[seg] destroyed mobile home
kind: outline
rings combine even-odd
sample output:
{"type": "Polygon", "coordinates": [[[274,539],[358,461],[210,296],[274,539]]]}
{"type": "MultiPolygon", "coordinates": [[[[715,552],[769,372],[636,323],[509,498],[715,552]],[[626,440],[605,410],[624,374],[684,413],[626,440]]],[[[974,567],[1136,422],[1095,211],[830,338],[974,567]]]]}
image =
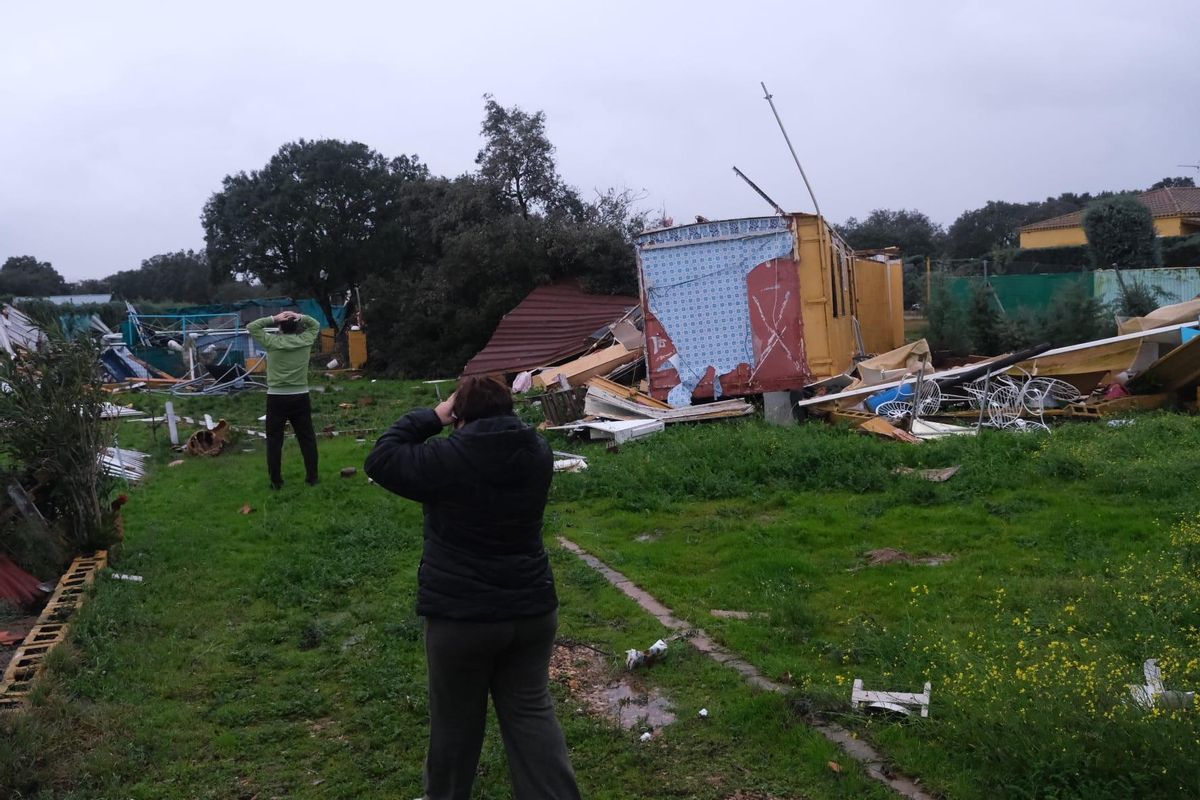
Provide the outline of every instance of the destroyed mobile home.
{"type": "Polygon", "coordinates": [[[617,444],[658,433],[668,424],[749,415],[754,408],[741,398],[762,394],[769,418],[786,423],[801,417],[847,422],[865,432],[909,442],[974,433],[979,429],[1044,430],[1057,418],[1090,419],[1193,402],[1200,382],[1200,345],[1195,343],[1200,299],[1164,307],[1143,318],[1122,319],[1115,337],[1058,348],[1043,345],[940,369],[924,340],[904,344],[900,260],[894,250],[855,253],[819,215],[796,214],[683,225],[649,232],[636,240],[640,298],[592,296],[567,283],[539,288],[502,320],[488,345],[469,362],[463,374],[504,374],[513,378],[514,391],[547,390],[539,399],[549,429],[581,433],[617,444]]]}

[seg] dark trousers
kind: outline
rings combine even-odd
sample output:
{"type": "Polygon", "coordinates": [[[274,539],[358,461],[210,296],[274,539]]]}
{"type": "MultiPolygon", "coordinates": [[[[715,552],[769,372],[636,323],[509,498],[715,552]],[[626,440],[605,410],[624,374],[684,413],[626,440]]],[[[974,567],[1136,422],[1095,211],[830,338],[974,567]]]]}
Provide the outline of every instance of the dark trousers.
{"type": "Polygon", "coordinates": [[[267,394],[266,426],[267,442],[267,465],[271,482],[276,485],[282,484],[281,458],[285,426],[290,421],[304,460],[307,481],[311,482],[318,480],[318,454],[315,434],[312,421],[310,397],[308,393],[281,395],[267,394]]]}
{"type": "Polygon", "coordinates": [[[482,747],[489,691],[493,699],[507,756],[515,800],[579,800],[579,795],[561,727],[557,721],[548,688],[548,670],[557,624],[557,611],[540,617],[498,622],[472,622],[427,618],[426,640],[431,728],[425,771],[425,800],[468,800],[482,747]]]}

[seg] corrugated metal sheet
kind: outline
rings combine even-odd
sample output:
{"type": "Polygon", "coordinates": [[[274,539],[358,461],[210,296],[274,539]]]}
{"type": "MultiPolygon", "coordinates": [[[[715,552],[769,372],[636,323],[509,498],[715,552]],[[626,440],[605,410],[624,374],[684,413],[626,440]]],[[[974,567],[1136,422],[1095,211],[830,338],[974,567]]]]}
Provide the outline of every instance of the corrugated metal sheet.
{"type": "Polygon", "coordinates": [[[15,349],[19,348],[32,351],[37,349],[43,334],[31,318],[6,303],[0,310],[0,347],[11,355],[15,354],[15,349]]]}
{"type": "Polygon", "coordinates": [[[612,324],[639,304],[635,297],[587,294],[572,283],[560,283],[540,287],[531,292],[519,305],[503,317],[486,346],[469,361],[463,370],[463,376],[472,375],[516,372],[551,365],[583,352],[590,344],[590,336],[602,327],[612,324]]]}
{"type": "MultiPolygon", "coordinates": [[[[1183,302],[1200,296],[1200,268],[1159,268],[1121,271],[1121,277],[1127,285],[1140,284],[1150,289],[1159,305],[1164,305],[1183,302]]],[[[1094,297],[1105,303],[1117,303],[1121,298],[1121,288],[1115,270],[1096,270],[1094,274],[1094,297]]]]}

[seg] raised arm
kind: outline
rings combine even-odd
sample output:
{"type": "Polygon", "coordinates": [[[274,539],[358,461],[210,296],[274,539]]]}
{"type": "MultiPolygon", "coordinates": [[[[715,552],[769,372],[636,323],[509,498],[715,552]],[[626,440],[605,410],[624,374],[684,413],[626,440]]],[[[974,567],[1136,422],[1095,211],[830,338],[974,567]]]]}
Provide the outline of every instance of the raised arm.
{"type": "Polygon", "coordinates": [[[247,326],[247,331],[252,339],[265,349],[270,349],[276,336],[267,332],[266,328],[271,325],[275,324],[275,318],[272,316],[267,316],[250,322],[247,326]]]}
{"type": "Polygon", "coordinates": [[[379,438],[365,462],[365,470],[368,476],[382,487],[404,497],[421,502],[428,502],[443,488],[452,482],[454,471],[453,443],[446,439],[427,441],[440,432],[445,424],[434,409],[416,409],[401,418],[379,438]]]}

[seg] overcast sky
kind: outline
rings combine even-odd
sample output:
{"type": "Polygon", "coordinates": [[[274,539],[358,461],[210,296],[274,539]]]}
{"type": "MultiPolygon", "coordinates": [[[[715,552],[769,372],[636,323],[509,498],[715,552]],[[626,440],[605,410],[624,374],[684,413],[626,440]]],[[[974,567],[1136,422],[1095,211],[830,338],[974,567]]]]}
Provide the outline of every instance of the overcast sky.
{"type": "Polygon", "coordinates": [[[813,208],[758,85],[762,79],[772,92],[826,216],[836,223],[876,208],[917,208],[943,224],[990,199],[1025,201],[1069,191],[1146,187],[1163,176],[1198,173],[1175,165],[1200,161],[1200,2],[1057,2],[653,3],[215,2],[114,2],[2,3],[0,14],[0,257],[28,254],[50,261],[69,280],[108,275],[158,253],[203,246],[200,209],[227,173],[261,168],[281,144],[301,137],[360,140],[388,156],[416,152],[435,173],[454,175],[474,169],[485,91],[504,104],[544,110],[562,176],[581,190],[626,186],[646,192],[645,206],[664,209],[678,221],[769,213],[769,208],[731,173],[735,163],[789,211],[813,208]]]}

